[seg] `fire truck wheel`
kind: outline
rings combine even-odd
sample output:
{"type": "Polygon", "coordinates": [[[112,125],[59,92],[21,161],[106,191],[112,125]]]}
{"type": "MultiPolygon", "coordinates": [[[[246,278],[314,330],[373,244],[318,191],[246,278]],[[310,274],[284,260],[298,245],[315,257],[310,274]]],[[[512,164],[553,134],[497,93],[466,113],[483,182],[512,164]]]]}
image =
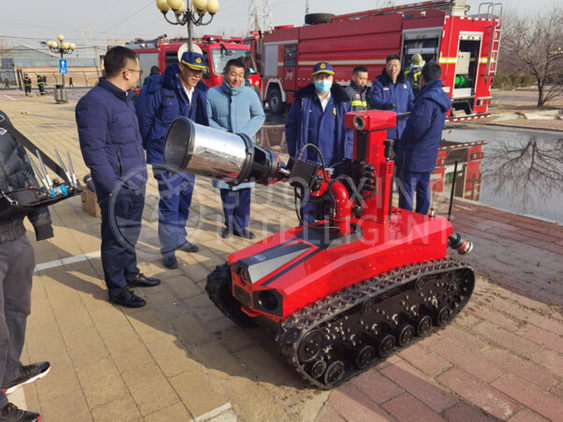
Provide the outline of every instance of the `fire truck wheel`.
{"type": "Polygon", "coordinates": [[[311,13],[313,14],[309,14],[305,15],[305,23],[309,25],[319,24],[326,23],[335,15],[330,13],[311,13]]]}
{"type": "Polygon", "coordinates": [[[284,111],[284,104],[282,100],[281,93],[278,89],[274,88],[269,91],[267,95],[267,99],[269,106],[270,112],[277,114],[282,114],[284,111]]]}

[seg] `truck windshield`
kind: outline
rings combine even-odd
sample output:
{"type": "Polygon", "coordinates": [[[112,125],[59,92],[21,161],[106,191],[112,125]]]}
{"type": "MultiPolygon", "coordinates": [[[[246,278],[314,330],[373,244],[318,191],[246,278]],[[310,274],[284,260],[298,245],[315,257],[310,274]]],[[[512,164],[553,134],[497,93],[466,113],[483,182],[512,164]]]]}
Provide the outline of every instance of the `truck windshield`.
{"type": "Polygon", "coordinates": [[[256,67],[253,56],[249,50],[237,49],[228,49],[224,47],[220,49],[212,49],[211,54],[212,66],[216,74],[222,73],[228,61],[232,59],[239,59],[249,71],[250,75],[254,75],[258,73],[256,67]]]}

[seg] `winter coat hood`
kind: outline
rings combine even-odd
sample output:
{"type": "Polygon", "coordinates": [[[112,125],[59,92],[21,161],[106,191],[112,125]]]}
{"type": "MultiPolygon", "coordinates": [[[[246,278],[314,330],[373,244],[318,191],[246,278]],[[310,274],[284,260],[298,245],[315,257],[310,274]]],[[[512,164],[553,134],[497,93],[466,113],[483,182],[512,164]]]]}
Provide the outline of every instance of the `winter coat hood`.
{"type": "Polygon", "coordinates": [[[438,79],[426,83],[424,86],[419,92],[415,99],[415,102],[419,101],[423,99],[429,99],[435,102],[440,107],[443,112],[446,112],[450,107],[451,101],[448,95],[443,91],[442,86],[442,80],[438,79]]]}

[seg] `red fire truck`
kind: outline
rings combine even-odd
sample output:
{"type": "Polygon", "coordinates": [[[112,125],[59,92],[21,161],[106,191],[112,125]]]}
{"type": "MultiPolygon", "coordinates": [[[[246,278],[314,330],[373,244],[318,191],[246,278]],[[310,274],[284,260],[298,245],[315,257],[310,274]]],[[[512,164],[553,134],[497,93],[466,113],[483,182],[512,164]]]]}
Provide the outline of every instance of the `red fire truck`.
{"type": "MultiPolygon", "coordinates": [[[[261,90],[261,80],[253,55],[248,46],[243,44],[242,38],[223,38],[219,36],[206,35],[193,43],[200,48],[205,59],[208,70],[203,74],[203,81],[207,86],[212,87],[221,84],[223,77],[223,68],[230,59],[240,59],[250,71],[249,79],[257,88],[261,90]]],[[[187,43],[163,39],[152,42],[138,42],[125,45],[138,53],[140,65],[144,75],[149,75],[152,66],[158,66],[161,74],[169,64],[178,63],[178,52],[187,51],[187,43]]],[[[140,78],[138,89],[141,88],[144,78],[140,78]]]]}
{"type": "Polygon", "coordinates": [[[313,65],[320,61],[329,61],[335,69],[337,82],[347,84],[355,66],[362,65],[368,68],[371,81],[381,73],[387,55],[401,53],[403,69],[407,69],[414,54],[419,52],[425,61],[436,60],[443,66],[444,89],[452,99],[452,107],[448,120],[453,121],[486,117],[490,100],[490,87],[495,73],[500,39],[500,3],[483,3],[475,16],[470,16],[464,0],[439,1],[435,0],[344,15],[314,14],[305,16],[307,25],[301,27],[281,26],[263,35],[261,40],[255,35],[244,40],[257,49],[256,57],[261,59],[262,67],[264,95],[272,112],[283,113],[286,105],[294,102],[292,93],[309,83],[313,65]]]}

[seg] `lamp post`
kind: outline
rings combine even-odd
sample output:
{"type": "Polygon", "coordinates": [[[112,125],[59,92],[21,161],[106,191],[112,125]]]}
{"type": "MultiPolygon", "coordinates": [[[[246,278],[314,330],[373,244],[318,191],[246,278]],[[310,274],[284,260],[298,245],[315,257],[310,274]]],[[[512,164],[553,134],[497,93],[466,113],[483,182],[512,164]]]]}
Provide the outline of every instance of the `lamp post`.
{"type": "Polygon", "coordinates": [[[60,60],[59,73],[61,73],[62,79],[62,84],[57,96],[57,87],[55,93],[55,100],[59,103],[64,103],[68,102],[65,91],[64,76],[67,69],[66,62],[64,62],[64,55],[73,53],[76,48],[75,44],[64,41],[65,37],[61,34],[57,36],[58,41],[48,41],[46,44],[52,52],[56,53],[60,53],[60,60]]]}
{"type": "Polygon", "coordinates": [[[188,50],[193,52],[193,44],[192,37],[193,25],[199,26],[208,25],[213,19],[219,8],[219,4],[217,0],[194,0],[186,6],[183,0],[156,0],[156,6],[162,13],[166,21],[174,25],[187,25],[188,35],[188,50]],[[168,19],[167,12],[172,10],[176,21],[168,19]],[[204,23],[205,14],[208,13],[209,19],[204,23]]]}

